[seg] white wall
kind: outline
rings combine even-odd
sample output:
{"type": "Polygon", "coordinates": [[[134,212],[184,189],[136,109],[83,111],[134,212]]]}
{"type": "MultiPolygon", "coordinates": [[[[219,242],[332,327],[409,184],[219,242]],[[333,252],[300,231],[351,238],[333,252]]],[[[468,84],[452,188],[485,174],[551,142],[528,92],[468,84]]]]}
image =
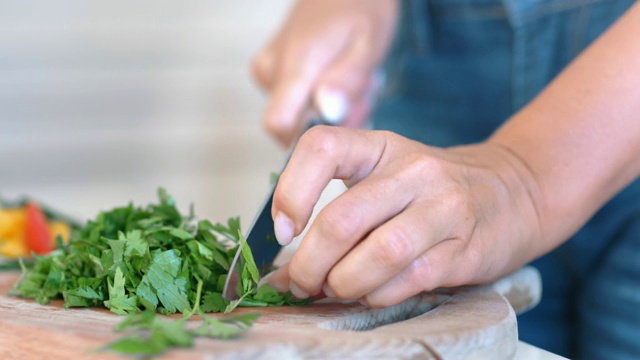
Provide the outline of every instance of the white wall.
{"type": "Polygon", "coordinates": [[[262,1],[203,0],[193,1],[144,1],[118,0],[20,1],[0,0],[0,194],[11,199],[25,193],[73,215],[83,218],[92,217],[100,210],[133,201],[142,204],[154,199],[156,186],[165,186],[185,210],[192,201],[201,217],[224,221],[231,216],[241,216],[246,227],[268,188],[270,172],[279,170],[284,154],[274,142],[263,133],[259,121],[265,100],[249,78],[248,63],[252,56],[271,35],[286,13],[290,0],[262,1]]]}

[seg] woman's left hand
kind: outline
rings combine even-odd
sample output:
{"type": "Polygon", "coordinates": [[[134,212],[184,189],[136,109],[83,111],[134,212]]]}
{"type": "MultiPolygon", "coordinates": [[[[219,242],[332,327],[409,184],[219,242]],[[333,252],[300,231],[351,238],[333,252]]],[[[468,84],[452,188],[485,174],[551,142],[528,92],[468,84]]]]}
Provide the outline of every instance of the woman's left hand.
{"type": "Polygon", "coordinates": [[[388,132],[317,126],[303,135],[278,183],[272,208],[278,241],[286,245],[305,228],[321,192],[332,178],[342,179],[349,189],[320,211],[290,262],[272,274],[269,282],[280,291],[290,290],[298,297],[303,298],[321,293],[345,299],[359,299],[374,308],[398,303],[422,291],[460,285],[487,282],[516,269],[545,251],[539,244],[540,228],[534,202],[535,184],[526,169],[513,154],[499,145],[489,143],[446,149],[430,147],[388,132]]]}

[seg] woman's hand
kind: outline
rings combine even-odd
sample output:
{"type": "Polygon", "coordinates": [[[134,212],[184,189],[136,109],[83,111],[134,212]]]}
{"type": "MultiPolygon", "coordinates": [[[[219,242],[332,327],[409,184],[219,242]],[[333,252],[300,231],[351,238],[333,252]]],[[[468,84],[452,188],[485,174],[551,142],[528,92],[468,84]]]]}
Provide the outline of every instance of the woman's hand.
{"type": "Polygon", "coordinates": [[[316,126],[302,137],[278,183],[272,208],[278,241],[285,244],[302,231],[323,188],[331,178],[343,179],[349,189],[319,213],[289,264],[273,274],[269,282],[281,291],[290,289],[299,297],[323,293],[349,299],[360,299],[372,306],[383,306],[397,303],[423,290],[489,281],[515,269],[559,245],[577,231],[603,204],[640,175],[640,101],[636,90],[640,78],[640,63],[640,4],[639,2],[570,65],[530,103],[510,119],[484,143],[447,149],[429,147],[390,133],[316,126]]]}
{"type": "Polygon", "coordinates": [[[377,307],[395,304],[424,290],[489,281],[518,268],[545,251],[539,244],[540,230],[532,195],[536,193],[532,178],[515,156],[503,147],[490,143],[447,149],[430,147],[388,132],[360,130],[319,126],[303,135],[279,181],[274,197],[273,214],[279,243],[287,244],[304,229],[321,192],[332,178],[342,179],[349,189],[320,211],[289,264],[271,275],[269,282],[281,291],[290,290],[300,298],[321,293],[345,299],[359,299],[369,305],[377,307]]]}
{"type": "Polygon", "coordinates": [[[324,117],[348,127],[359,127],[365,121],[372,106],[372,94],[381,82],[374,74],[388,49],[393,36],[397,15],[397,0],[301,0],[293,8],[288,19],[277,35],[254,59],[252,68],[255,79],[269,93],[269,103],[263,119],[263,125],[282,145],[289,146],[298,130],[303,113],[310,106],[311,98],[324,117]]]}

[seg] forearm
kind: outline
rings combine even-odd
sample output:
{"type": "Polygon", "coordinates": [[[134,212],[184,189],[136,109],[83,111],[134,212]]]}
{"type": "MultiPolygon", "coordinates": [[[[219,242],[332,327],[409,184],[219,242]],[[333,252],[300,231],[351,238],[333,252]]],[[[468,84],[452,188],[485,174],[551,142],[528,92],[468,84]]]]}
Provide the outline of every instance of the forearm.
{"type": "Polygon", "coordinates": [[[626,14],[549,85],[540,95],[511,119],[492,136],[488,142],[506,147],[523,164],[521,172],[537,212],[541,231],[543,251],[549,250],[568,238],[581,226],[609,199],[640,174],[640,35],[640,4],[636,4],[626,14]]]}

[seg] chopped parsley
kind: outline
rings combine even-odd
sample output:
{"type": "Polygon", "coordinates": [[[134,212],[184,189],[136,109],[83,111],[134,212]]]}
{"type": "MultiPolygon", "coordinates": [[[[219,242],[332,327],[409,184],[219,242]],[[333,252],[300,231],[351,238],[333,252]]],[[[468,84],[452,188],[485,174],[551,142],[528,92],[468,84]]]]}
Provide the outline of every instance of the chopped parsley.
{"type": "Polygon", "coordinates": [[[205,312],[230,312],[238,306],[258,307],[303,304],[307,301],[296,301],[290,293],[280,294],[268,285],[258,286],[259,274],[250,249],[240,231],[239,218],[230,218],[226,224],[213,224],[207,220],[196,221],[192,211],[187,217],[180,214],[173,200],[164,189],[158,189],[159,203],[140,208],[131,204],[100,213],[83,227],[74,230],[67,245],[59,243],[58,248],[46,256],[36,256],[32,266],[21,265],[23,273],[9,294],[33,299],[44,305],[55,299],[64,298],[64,308],[103,306],[118,314],[128,316],[117,326],[116,331],[129,331],[128,335],[104,347],[104,349],[126,355],[139,356],[150,356],[158,354],[173,346],[191,346],[194,337],[201,336],[227,338],[235,336],[250,327],[259,315],[253,314],[223,318],[206,317],[205,312]],[[226,276],[238,246],[242,246],[242,264],[240,280],[242,295],[239,300],[228,302],[221,296],[226,276]],[[202,317],[200,328],[188,329],[185,321],[194,315],[202,317]],[[155,313],[170,315],[178,312],[184,316],[177,320],[160,319],[155,313]]]}

